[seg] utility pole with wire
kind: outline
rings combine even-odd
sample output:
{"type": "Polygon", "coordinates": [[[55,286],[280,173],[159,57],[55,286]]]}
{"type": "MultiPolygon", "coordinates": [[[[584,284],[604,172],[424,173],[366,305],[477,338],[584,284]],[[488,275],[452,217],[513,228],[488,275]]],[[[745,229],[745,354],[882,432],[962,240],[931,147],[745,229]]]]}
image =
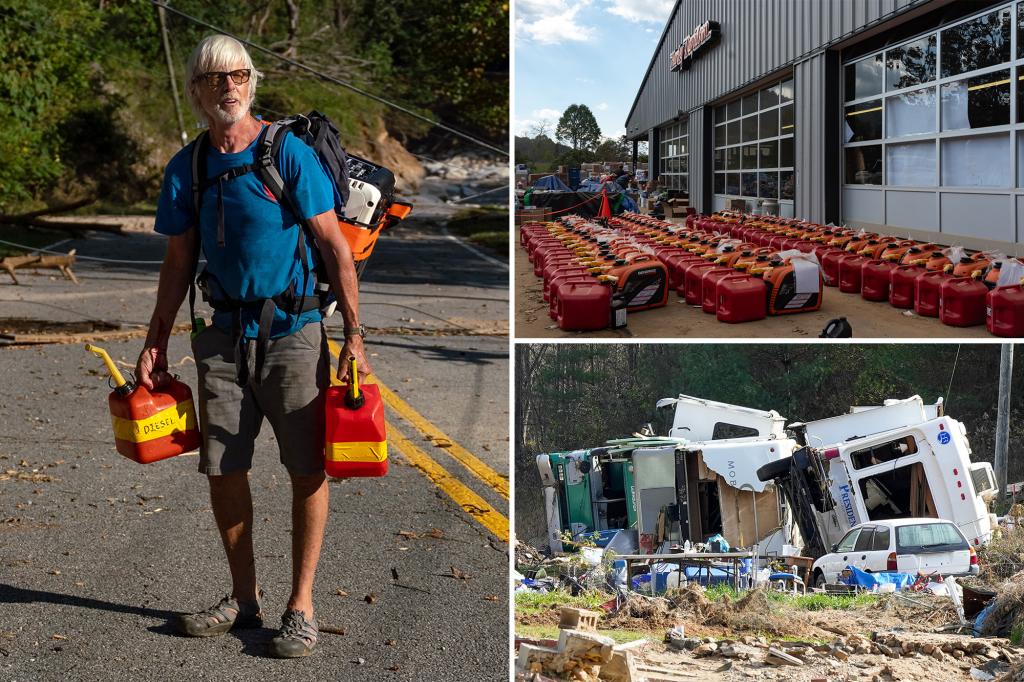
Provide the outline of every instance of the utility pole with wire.
{"type": "Polygon", "coordinates": [[[180,132],[182,147],[188,143],[188,137],[181,108],[177,84],[173,68],[173,64],[167,30],[164,5],[156,4],[160,27],[163,49],[171,87],[174,105],[180,132]]]}
{"type": "Polygon", "coordinates": [[[1003,344],[1001,347],[997,419],[995,451],[995,470],[998,494],[997,499],[1001,504],[1006,497],[1007,479],[1007,459],[1009,426],[1010,388],[1012,376],[1013,352],[1013,344],[1003,344]]]}

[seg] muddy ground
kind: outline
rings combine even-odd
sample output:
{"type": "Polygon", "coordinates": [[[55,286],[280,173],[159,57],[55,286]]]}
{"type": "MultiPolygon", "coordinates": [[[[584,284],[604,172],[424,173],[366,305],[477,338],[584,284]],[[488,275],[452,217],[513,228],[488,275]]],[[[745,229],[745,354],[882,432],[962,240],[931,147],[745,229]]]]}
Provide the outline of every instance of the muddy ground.
{"type": "Polygon", "coordinates": [[[934,318],[924,318],[910,311],[895,308],[887,304],[866,301],[858,295],[842,293],[835,287],[825,287],[822,306],[818,311],[770,317],[763,320],[739,324],[720,323],[713,315],[702,312],[699,307],[687,305],[675,292],[670,292],[667,306],[628,315],[628,327],[622,329],[585,332],[563,332],[548,315],[549,307],[542,294],[542,279],[534,275],[533,268],[516,236],[515,253],[515,334],[517,338],[582,338],[591,337],[614,338],[772,338],[805,340],[817,338],[830,319],[845,317],[852,326],[854,337],[860,339],[921,338],[966,338],[995,339],[983,326],[964,328],[947,326],[934,318]]]}

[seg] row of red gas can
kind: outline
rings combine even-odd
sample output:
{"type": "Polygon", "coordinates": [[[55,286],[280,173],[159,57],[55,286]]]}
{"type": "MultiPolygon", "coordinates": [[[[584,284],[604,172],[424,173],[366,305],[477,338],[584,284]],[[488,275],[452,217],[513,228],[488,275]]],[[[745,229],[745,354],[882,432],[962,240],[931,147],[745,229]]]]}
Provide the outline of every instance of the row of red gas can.
{"type": "Polygon", "coordinates": [[[746,216],[724,212],[713,216],[691,216],[687,220],[702,229],[718,229],[736,238],[756,244],[798,249],[816,254],[821,262],[824,285],[837,287],[843,293],[858,293],[868,301],[887,301],[895,307],[913,309],[920,315],[939,318],[944,324],[961,327],[986,324],[988,331],[998,336],[1013,337],[1024,336],[1024,289],[1020,284],[996,287],[1002,260],[988,253],[954,254],[938,245],[842,228],[835,228],[779,218],[746,216]]]}

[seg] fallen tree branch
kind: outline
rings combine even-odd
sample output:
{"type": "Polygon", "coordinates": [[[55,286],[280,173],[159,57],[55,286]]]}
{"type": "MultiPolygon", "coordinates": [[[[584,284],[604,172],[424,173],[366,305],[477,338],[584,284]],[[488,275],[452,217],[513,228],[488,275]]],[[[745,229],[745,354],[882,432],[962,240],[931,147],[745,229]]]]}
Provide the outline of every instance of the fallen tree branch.
{"type": "Polygon", "coordinates": [[[110,224],[80,221],[62,221],[58,222],[42,220],[38,218],[27,218],[16,216],[0,216],[0,224],[28,227],[35,227],[74,233],[91,230],[123,235],[122,229],[123,225],[119,223],[110,224]]]}
{"type": "Polygon", "coordinates": [[[41,216],[65,213],[95,203],[96,199],[88,199],[88,198],[65,204],[48,207],[34,211],[11,216],[0,216],[0,221],[11,223],[20,223],[21,221],[30,220],[41,216]]]}

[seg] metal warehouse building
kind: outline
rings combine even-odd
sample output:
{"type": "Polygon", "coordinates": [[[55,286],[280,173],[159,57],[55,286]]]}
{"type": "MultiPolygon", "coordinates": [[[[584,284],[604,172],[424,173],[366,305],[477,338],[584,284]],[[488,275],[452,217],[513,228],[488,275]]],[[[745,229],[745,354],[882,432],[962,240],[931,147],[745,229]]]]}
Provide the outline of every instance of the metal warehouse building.
{"type": "Polygon", "coordinates": [[[721,210],[743,199],[749,212],[765,201],[777,201],[780,214],[822,222],[845,223],[976,247],[1024,240],[1024,1],[882,0],[677,0],[626,121],[628,139],[648,142],[652,176],[703,212],[721,210]]]}

